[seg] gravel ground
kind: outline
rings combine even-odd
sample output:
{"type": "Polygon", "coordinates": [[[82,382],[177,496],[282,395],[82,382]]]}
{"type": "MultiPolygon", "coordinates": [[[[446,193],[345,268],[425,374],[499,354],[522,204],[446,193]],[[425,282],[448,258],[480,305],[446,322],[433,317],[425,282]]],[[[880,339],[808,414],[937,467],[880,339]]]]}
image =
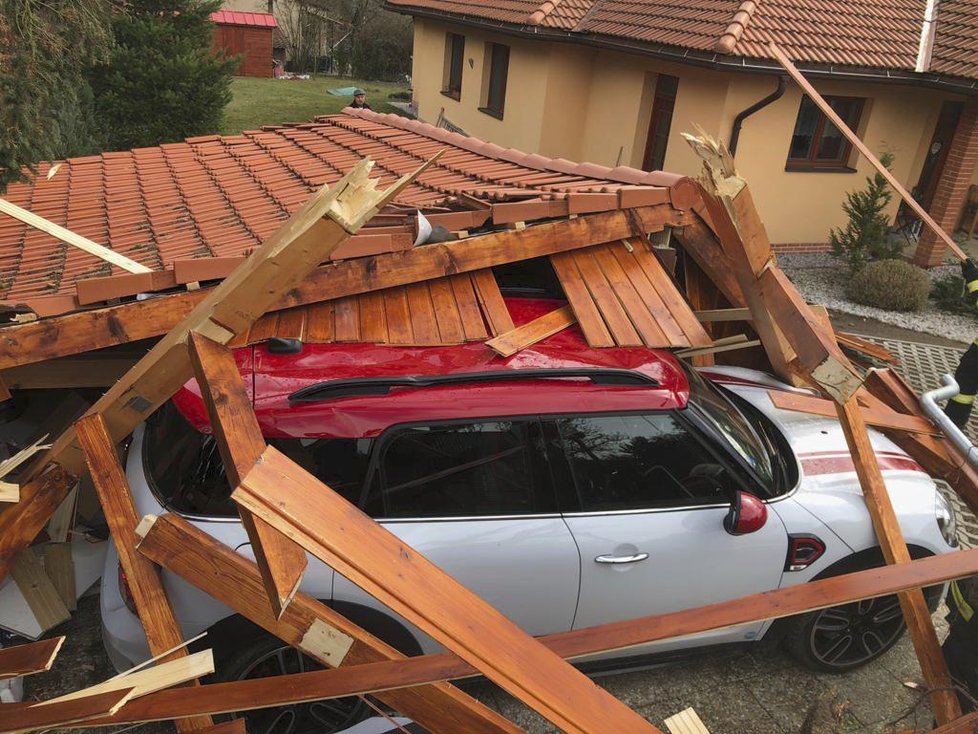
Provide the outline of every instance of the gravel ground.
{"type": "MultiPolygon", "coordinates": [[[[969,315],[950,314],[939,310],[930,303],[922,312],[899,313],[853,303],[847,299],[844,290],[846,279],[846,268],[829,254],[808,255],[781,255],[777,261],[807,300],[837,311],[875,319],[879,321],[915,331],[937,335],[956,342],[970,342],[974,339],[978,320],[969,315]]],[[[945,278],[960,271],[957,265],[937,267],[929,271],[932,280],[945,278]]]]}

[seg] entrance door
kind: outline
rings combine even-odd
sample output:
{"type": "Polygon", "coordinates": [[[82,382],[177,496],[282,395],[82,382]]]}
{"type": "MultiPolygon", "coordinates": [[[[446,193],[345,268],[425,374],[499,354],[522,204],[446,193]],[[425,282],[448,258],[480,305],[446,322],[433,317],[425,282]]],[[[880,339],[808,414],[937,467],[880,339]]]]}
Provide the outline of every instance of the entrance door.
{"type": "Polygon", "coordinates": [[[963,108],[963,103],[959,102],[948,101],[943,104],[933,136],[921,172],[919,180],[913,191],[914,196],[924,209],[929,210],[938,185],[958,121],[963,108]]]}
{"type": "Polygon", "coordinates": [[[664,163],[678,87],[679,80],[675,77],[661,74],[657,78],[655,94],[643,162],[643,170],[649,171],[662,170],[664,163]]]}

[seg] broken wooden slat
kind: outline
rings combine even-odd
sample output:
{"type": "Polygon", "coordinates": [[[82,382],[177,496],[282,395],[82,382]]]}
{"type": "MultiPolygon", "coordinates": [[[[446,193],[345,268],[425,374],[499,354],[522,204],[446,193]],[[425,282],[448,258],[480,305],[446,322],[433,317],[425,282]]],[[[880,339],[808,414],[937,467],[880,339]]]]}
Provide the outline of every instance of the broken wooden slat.
{"type": "Polygon", "coordinates": [[[420,345],[438,345],[440,338],[435,313],[427,283],[418,283],[406,287],[405,289],[414,339],[414,343],[420,345]]]}
{"type": "Polygon", "coordinates": [[[8,215],[63,242],[88,253],[131,273],[151,273],[151,269],[126,257],[122,254],[101,245],[90,240],[4,199],[0,198],[0,212],[8,215]]]}
{"type": "Polygon", "coordinates": [[[334,332],[334,337],[337,342],[360,342],[359,298],[355,297],[348,297],[335,301],[334,306],[334,317],[335,321],[334,332]]]}
{"type": "Polygon", "coordinates": [[[306,308],[296,308],[279,312],[277,325],[276,326],[274,336],[279,338],[303,340],[305,334],[306,318],[306,308]]]}
{"type": "Polygon", "coordinates": [[[476,271],[471,274],[471,280],[475,289],[477,299],[491,333],[494,336],[510,331],[515,327],[508,309],[503,299],[494,275],[490,269],[476,271]]]}
{"type": "Polygon", "coordinates": [[[885,363],[892,364],[896,364],[897,360],[893,353],[881,345],[869,341],[848,333],[840,332],[836,332],[835,336],[837,341],[842,347],[851,349],[864,355],[885,363]]]}
{"type": "Polygon", "coordinates": [[[732,306],[738,307],[746,304],[739,282],[734,272],[732,263],[711,228],[705,223],[699,213],[705,213],[706,204],[700,202],[685,227],[673,229],[674,236],[683,248],[683,252],[692,259],[732,306]]]}
{"type": "Polygon", "coordinates": [[[590,249],[573,253],[572,258],[585,285],[615,341],[618,346],[642,346],[643,342],[611,286],[598,265],[590,249]]]}
{"type": "MultiPolygon", "coordinates": [[[[626,314],[645,345],[652,347],[689,346],[689,342],[667,310],[656,313],[647,307],[637,288],[646,285],[640,279],[632,280],[640,268],[634,258],[630,263],[625,259],[626,266],[630,266],[631,273],[627,274],[625,268],[609,245],[599,245],[588,250],[592,255],[613,290],[626,314]]],[[[632,255],[625,250],[625,255],[632,255]]]]}
{"type": "MultiPolygon", "coordinates": [[[[924,417],[908,416],[890,410],[883,411],[873,408],[860,407],[860,410],[866,423],[874,427],[934,435],[938,433],[937,428],[924,417]]],[[[837,417],[835,403],[825,399],[777,390],[769,390],[768,394],[775,408],[829,417],[837,417]]]]}
{"type": "Polygon", "coordinates": [[[551,256],[551,262],[570,305],[589,345],[596,348],[616,346],[614,340],[584,283],[573,257],[569,253],[551,256]]]}
{"type": "Polygon", "coordinates": [[[664,720],[664,724],[671,734],[711,734],[694,709],[690,707],[664,720]]]}
{"type": "Polygon", "coordinates": [[[502,615],[279,452],[270,446],[231,497],[281,531],[359,586],[479,668],[489,678],[570,734],[601,731],[632,732],[656,732],[654,727],[547,650],[502,615]]]}
{"type": "Polygon", "coordinates": [[[47,530],[50,540],[57,543],[67,542],[69,533],[74,525],[78,490],[77,486],[69,492],[65,499],[52,515],[47,525],[47,530]]]}
{"type": "MultiPolygon", "coordinates": [[[[910,562],[910,555],[889,496],[856,399],[852,397],[844,403],[837,405],[838,416],[849,447],[865,501],[884,557],[889,564],[906,564],[910,562]]],[[[951,684],[951,679],[923,593],[919,588],[899,594],[900,603],[930,695],[935,714],[939,723],[946,723],[962,715],[959,704],[951,684]]]]}
{"type": "Polygon", "coordinates": [[[311,343],[328,343],[334,341],[334,306],[332,302],[324,302],[308,306],[306,333],[306,339],[311,343]]]}
{"type": "Polygon", "coordinates": [[[694,315],[702,322],[751,321],[750,309],[746,308],[727,308],[725,309],[711,309],[694,311],[694,315]]]}
{"type": "Polygon", "coordinates": [[[974,734],[978,729],[978,712],[973,712],[959,718],[935,729],[931,730],[928,734],[974,734]]]}
{"type": "MultiPolygon", "coordinates": [[[[573,658],[731,626],[762,619],[789,616],[919,587],[925,587],[978,572],[978,549],[922,558],[907,564],[870,569],[777,589],[696,608],[565,632],[544,637],[539,640],[560,656],[573,658]]],[[[98,724],[127,723],[208,713],[214,714],[382,691],[470,676],[479,671],[450,652],[405,659],[361,664],[344,668],[283,676],[270,679],[249,680],[210,685],[184,692],[165,691],[134,701],[111,720],[98,720],[98,724]]],[[[178,560],[177,554],[158,542],[159,551],[178,560]]]]}
{"type": "MultiPolygon", "coordinates": [[[[193,584],[276,636],[330,667],[359,665],[376,661],[405,659],[401,653],[349,621],[336,611],[299,592],[279,619],[275,617],[261,599],[263,589],[257,566],[177,515],[165,515],[158,518],[146,517],[140,527],[139,552],[193,584]]],[[[520,729],[452,685],[438,682],[424,687],[388,691],[376,694],[385,704],[417,721],[432,731],[454,731],[475,734],[517,734],[520,729]]]]}
{"type": "Polygon", "coordinates": [[[447,278],[427,282],[429,289],[437,323],[441,344],[459,344],[465,341],[465,335],[462,320],[455,294],[451,284],[447,278]]]}
{"type": "Polygon", "coordinates": [[[75,574],[70,541],[44,544],[43,551],[44,555],[43,559],[44,571],[51,581],[57,593],[69,611],[75,611],[77,607],[77,597],[75,585],[75,574]]]}
{"type": "Polygon", "coordinates": [[[61,636],[32,643],[19,645],[11,647],[0,648],[0,679],[22,676],[46,671],[50,669],[65,640],[65,636],[61,636]]]}
{"type": "MultiPolygon", "coordinates": [[[[147,560],[135,551],[138,518],[127,479],[119,460],[115,444],[109,435],[101,415],[96,413],[82,418],[74,424],[77,438],[83,450],[114,543],[118,552],[120,566],[125,574],[150,651],[154,656],[178,646],[183,642],[182,633],[164,589],[157,569],[147,560]]],[[[180,724],[180,731],[191,731],[213,724],[209,717],[189,719],[180,724]]],[[[187,656],[187,649],[179,648],[168,659],[175,659],[187,656]]]]}
{"type": "Polygon", "coordinates": [[[19,485],[12,483],[0,481],[0,503],[15,503],[20,501],[20,489],[19,485]]]}
{"type": "MultiPolygon", "coordinates": [[[[227,478],[232,487],[237,486],[260,458],[266,445],[248,394],[232,353],[228,348],[192,331],[189,341],[189,352],[193,368],[219,449],[227,478]]],[[[241,518],[248,533],[270,603],[276,616],[280,616],[297,590],[307,565],[305,553],[293,542],[270,527],[261,519],[242,511],[241,518]]]]}
{"type": "Polygon", "coordinates": [[[634,251],[636,247],[645,247],[642,243],[625,247],[624,243],[617,243],[610,246],[610,250],[622,268],[629,281],[635,289],[645,309],[663,334],[664,342],[656,344],[646,340],[646,346],[691,346],[679,324],[668,308],[637,259],[634,251]]]}
{"type": "Polygon", "coordinates": [[[367,293],[359,297],[360,339],[366,343],[386,343],[388,339],[388,331],[385,314],[383,293],[367,293]]]}
{"type": "Polygon", "coordinates": [[[11,570],[11,575],[35,617],[42,631],[46,631],[69,619],[71,615],[50,579],[45,573],[40,561],[31,549],[26,549],[17,558],[11,570]]]}
{"type": "Polygon", "coordinates": [[[503,357],[507,357],[552,335],[576,323],[576,319],[570,306],[563,306],[486,342],[487,345],[503,357]]]}
{"type": "Polygon", "coordinates": [[[712,344],[708,346],[691,348],[677,351],[676,356],[684,358],[694,358],[761,346],[760,340],[747,340],[744,335],[739,335],[740,339],[733,337],[727,337],[716,341],[712,344]]]}
{"type": "Polygon", "coordinates": [[[111,715],[118,711],[131,697],[131,689],[119,691],[111,691],[82,698],[45,705],[33,704],[0,704],[0,734],[14,734],[25,730],[61,727],[68,724],[111,715]]]}
{"type": "MultiPolygon", "coordinates": [[[[450,272],[465,273],[495,265],[537,257],[660,230],[666,225],[682,227],[691,219],[691,213],[678,211],[666,205],[585,216],[572,220],[540,224],[521,232],[503,231],[470,238],[463,241],[434,244],[402,252],[329,264],[315,269],[265,310],[283,309],[441,277],[450,272]]],[[[200,290],[90,311],[69,314],[33,323],[0,327],[0,370],[161,335],[174,328],[206,298],[211,298],[212,290],[200,290]]]]}
{"type": "Polygon", "coordinates": [[[103,388],[111,386],[135,364],[137,358],[133,356],[107,357],[81,358],[71,357],[18,367],[14,367],[3,371],[2,378],[11,389],[103,388]]]}
{"type": "Polygon", "coordinates": [[[706,346],[710,344],[710,338],[692,312],[688,304],[682,297],[671,278],[665,271],[657,258],[653,257],[651,253],[647,248],[637,244],[633,249],[633,255],[645,272],[651,284],[655,289],[672,317],[676,320],[689,342],[693,346],[706,346]]]}
{"type": "Polygon", "coordinates": [[[407,294],[405,286],[384,290],[385,315],[388,331],[388,337],[391,344],[411,344],[415,343],[407,294]]]}
{"type": "Polygon", "coordinates": [[[462,324],[465,341],[483,340],[489,336],[482,317],[473,285],[469,274],[450,276],[449,280],[455,298],[462,324]]]}
{"type": "Polygon", "coordinates": [[[62,502],[76,482],[76,477],[70,475],[59,466],[54,466],[40,476],[19,487],[19,501],[0,512],[0,580],[6,577],[15,558],[41,531],[52,514],[62,502]]]}

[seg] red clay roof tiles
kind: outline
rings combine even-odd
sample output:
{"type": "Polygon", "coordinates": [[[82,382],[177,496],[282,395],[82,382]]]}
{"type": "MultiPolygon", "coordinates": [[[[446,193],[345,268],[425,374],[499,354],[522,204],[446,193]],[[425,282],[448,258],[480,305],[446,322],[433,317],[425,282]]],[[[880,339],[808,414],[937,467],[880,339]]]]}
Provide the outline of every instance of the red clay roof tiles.
{"type": "MultiPolygon", "coordinates": [[[[462,210],[486,219],[491,202],[563,199],[578,192],[616,194],[621,188],[671,186],[680,176],[573,162],[507,149],[402,117],[348,109],[344,114],[321,118],[314,122],[246,132],[233,137],[201,136],[185,142],[66,160],[49,180],[49,164],[42,164],[35,182],[10,186],[5,196],[11,201],[158,271],[190,258],[240,257],[251,251],[305,201],[315,188],[335,181],[367,154],[375,161],[374,172],[386,186],[439,150],[446,150],[441,159],[398,197],[394,212],[448,212],[462,210]]],[[[121,270],[9,217],[0,215],[0,301],[27,302],[49,315],[72,307],[76,279],[122,275],[121,270]]],[[[608,204],[636,200],[630,192],[628,200],[611,196],[590,198],[608,204]]],[[[383,215],[374,221],[379,225],[387,222],[383,215]]],[[[402,213],[392,223],[404,222],[402,213]]]]}
{"type": "MultiPolygon", "coordinates": [[[[620,39],[699,51],[729,53],[736,56],[771,59],[766,47],[771,40],[776,41],[792,59],[806,63],[915,71],[927,0],[545,0],[542,4],[520,0],[506,0],[486,5],[467,0],[387,0],[388,5],[409,13],[416,9],[456,16],[491,20],[525,27],[526,32],[536,32],[535,26],[569,31],[576,35],[620,39]]],[[[942,0],[938,6],[933,60],[929,71],[978,80],[978,0],[942,0]]]]}

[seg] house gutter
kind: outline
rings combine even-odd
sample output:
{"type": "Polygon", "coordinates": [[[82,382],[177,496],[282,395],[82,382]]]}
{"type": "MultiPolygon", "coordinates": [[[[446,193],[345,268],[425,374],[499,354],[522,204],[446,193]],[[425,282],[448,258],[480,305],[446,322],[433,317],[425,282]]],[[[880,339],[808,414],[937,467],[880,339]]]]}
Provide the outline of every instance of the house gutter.
{"type": "Polygon", "coordinates": [[[742,125],[745,119],[776,101],[782,97],[787,87],[787,77],[783,76],[778,76],[777,81],[777,85],[774,91],[757,102],[746,108],[736,115],[733,122],[729,139],[729,143],[728,147],[731,155],[735,156],[739,140],[742,125]]]}
{"type": "MultiPolygon", "coordinates": [[[[777,75],[783,74],[783,70],[776,61],[755,60],[744,57],[732,57],[712,52],[636,43],[599,36],[588,36],[532,26],[510,24],[465,16],[451,16],[418,8],[384,3],[386,9],[443,23],[454,23],[525,39],[532,36],[538,39],[620,51],[719,71],[744,72],[777,75]]],[[[978,96],[978,81],[938,74],[923,76],[915,72],[896,70],[865,69],[830,66],[800,66],[808,78],[826,78],[906,85],[938,89],[963,95],[978,96]]]]}

